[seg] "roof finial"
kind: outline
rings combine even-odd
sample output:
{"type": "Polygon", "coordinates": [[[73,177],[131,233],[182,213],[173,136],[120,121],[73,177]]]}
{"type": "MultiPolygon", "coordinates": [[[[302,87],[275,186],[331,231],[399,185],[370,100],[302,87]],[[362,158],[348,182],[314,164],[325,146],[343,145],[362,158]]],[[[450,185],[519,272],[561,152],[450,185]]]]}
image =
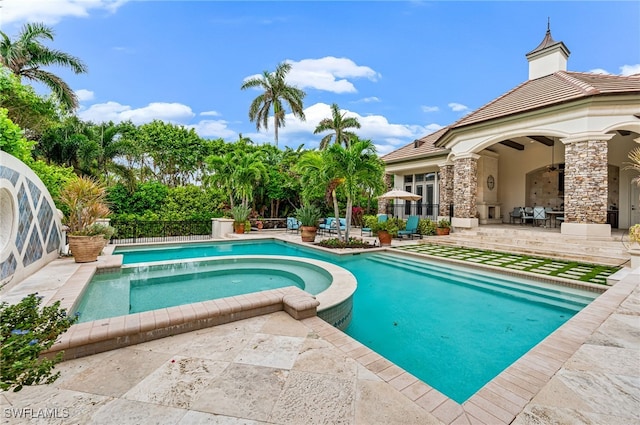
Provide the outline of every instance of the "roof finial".
{"type": "Polygon", "coordinates": [[[550,32],[550,17],[548,17],[548,19],[547,32],[550,32]]]}

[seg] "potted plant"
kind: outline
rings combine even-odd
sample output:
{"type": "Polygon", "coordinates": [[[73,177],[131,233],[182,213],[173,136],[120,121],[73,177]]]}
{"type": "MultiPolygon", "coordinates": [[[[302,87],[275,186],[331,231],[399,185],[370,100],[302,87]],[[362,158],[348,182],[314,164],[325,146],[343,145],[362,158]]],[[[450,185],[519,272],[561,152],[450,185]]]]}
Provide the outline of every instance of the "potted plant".
{"type": "Polygon", "coordinates": [[[451,224],[449,220],[445,219],[442,219],[438,221],[436,229],[436,234],[439,235],[449,235],[450,231],[451,224]]]}
{"type": "Polygon", "coordinates": [[[379,221],[374,215],[373,219],[368,220],[367,227],[371,228],[371,231],[376,234],[380,242],[380,246],[387,246],[391,245],[392,238],[398,236],[399,226],[399,220],[397,219],[391,218],[385,221],[379,221]]]}
{"type": "Polygon", "coordinates": [[[305,204],[296,210],[295,217],[300,222],[301,230],[301,237],[303,242],[314,242],[317,232],[317,224],[321,217],[321,213],[319,209],[313,205],[309,204],[305,204]]]}
{"type": "Polygon", "coordinates": [[[114,233],[114,229],[110,226],[96,223],[98,219],[106,217],[110,212],[106,202],[106,191],[104,186],[92,178],[86,177],[80,177],[71,181],[60,191],[59,200],[67,212],[64,223],[68,228],[67,233],[70,250],[76,262],[80,263],[96,261],[105,245],[114,233]]]}
{"type": "Polygon", "coordinates": [[[242,205],[235,205],[231,210],[231,214],[234,220],[234,230],[236,234],[241,234],[245,233],[245,226],[251,211],[250,208],[242,205]]]}

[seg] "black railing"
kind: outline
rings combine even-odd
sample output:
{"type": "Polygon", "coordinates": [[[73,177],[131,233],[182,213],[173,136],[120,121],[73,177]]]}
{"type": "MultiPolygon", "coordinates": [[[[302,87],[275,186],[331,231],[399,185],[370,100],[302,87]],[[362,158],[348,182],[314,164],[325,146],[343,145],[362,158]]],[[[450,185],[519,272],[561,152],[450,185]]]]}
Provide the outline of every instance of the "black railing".
{"type": "Polygon", "coordinates": [[[413,202],[405,202],[404,204],[394,205],[389,205],[387,212],[395,217],[407,217],[411,215],[416,215],[422,218],[428,218],[435,221],[439,215],[439,204],[428,204],[413,202]]]}
{"type": "Polygon", "coordinates": [[[109,224],[115,228],[115,233],[110,242],[114,244],[158,242],[194,240],[199,240],[211,238],[212,232],[212,225],[211,220],[201,221],[135,221],[113,220],[109,224]]]}

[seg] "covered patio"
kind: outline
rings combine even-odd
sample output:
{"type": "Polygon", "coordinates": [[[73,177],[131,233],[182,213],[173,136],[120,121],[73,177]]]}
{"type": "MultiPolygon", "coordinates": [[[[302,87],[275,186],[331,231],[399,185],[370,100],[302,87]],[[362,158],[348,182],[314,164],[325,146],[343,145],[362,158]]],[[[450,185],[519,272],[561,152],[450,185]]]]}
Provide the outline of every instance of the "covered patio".
{"type": "MultiPolygon", "coordinates": [[[[515,88],[452,124],[384,156],[387,173],[393,177],[394,187],[423,195],[422,203],[437,206],[438,216],[446,217],[453,211],[452,225],[457,228],[473,228],[481,225],[508,222],[514,207],[543,207],[564,218],[560,228],[563,235],[591,238],[609,237],[614,228],[625,229],[640,222],[640,188],[630,182],[635,174],[626,168],[629,152],[640,144],[640,75],[620,76],[572,72],[565,70],[569,53],[564,43],[554,41],[549,29],[540,45],[526,55],[529,62],[529,79],[515,88]]],[[[413,212],[413,206],[404,204],[404,210],[413,212]]]]}

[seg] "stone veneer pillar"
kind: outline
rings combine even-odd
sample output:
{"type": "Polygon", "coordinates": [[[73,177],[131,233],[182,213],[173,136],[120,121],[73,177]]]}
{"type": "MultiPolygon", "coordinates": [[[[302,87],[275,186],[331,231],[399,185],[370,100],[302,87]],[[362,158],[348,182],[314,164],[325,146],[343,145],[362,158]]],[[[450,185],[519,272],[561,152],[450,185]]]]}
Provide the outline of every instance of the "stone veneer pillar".
{"type": "Polygon", "coordinates": [[[440,165],[439,192],[439,216],[448,217],[449,215],[449,205],[454,202],[454,168],[453,164],[446,164],[444,165],[440,165]]]}
{"type": "Polygon", "coordinates": [[[454,210],[454,215],[452,222],[452,227],[478,227],[478,219],[476,218],[477,184],[477,162],[480,156],[472,153],[457,155],[454,160],[454,192],[453,196],[454,210]]]}
{"type": "Polygon", "coordinates": [[[586,236],[610,236],[611,232],[610,225],[606,223],[608,203],[608,141],[614,136],[611,134],[593,134],[588,136],[570,137],[561,140],[565,145],[564,210],[565,221],[560,228],[563,234],[586,236]]]}
{"type": "MultiPolygon", "coordinates": [[[[389,200],[385,199],[378,199],[378,214],[387,214],[387,210],[389,202],[389,200]]],[[[392,176],[391,174],[385,174],[384,178],[384,182],[386,190],[384,191],[389,191],[391,186],[392,176]]]]}

